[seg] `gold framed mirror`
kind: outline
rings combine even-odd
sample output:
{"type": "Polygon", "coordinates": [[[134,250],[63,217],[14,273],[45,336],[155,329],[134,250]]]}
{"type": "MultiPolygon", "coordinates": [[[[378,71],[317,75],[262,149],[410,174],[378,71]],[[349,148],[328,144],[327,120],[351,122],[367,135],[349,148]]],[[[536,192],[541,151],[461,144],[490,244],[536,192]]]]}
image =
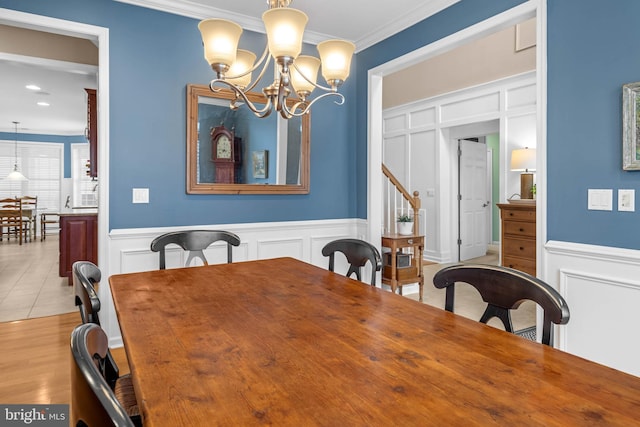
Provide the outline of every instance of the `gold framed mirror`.
{"type": "MultiPolygon", "coordinates": [[[[310,113],[302,117],[285,120],[275,113],[266,118],[259,118],[242,105],[236,110],[229,109],[229,102],[235,97],[230,90],[223,89],[213,93],[207,85],[188,84],[187,89],[187,194],[309,194],[310,136],[310,113]]],[[[248,98],[255,104],[266,103],[266,98],[260,93],[249,93],[248,98]]]]}

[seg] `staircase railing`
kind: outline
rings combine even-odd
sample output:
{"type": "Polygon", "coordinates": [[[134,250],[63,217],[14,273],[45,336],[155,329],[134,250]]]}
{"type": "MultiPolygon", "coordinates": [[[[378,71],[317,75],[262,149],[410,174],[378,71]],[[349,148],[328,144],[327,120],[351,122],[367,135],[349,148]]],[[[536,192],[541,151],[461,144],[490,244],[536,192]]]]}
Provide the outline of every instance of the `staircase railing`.
{"type": "Polygon", "coordinates": [[[418,234],[419,230],[418,224],[419,218],[419,211],[421,207],[421,202],[418,191],[414,191],[412,196],[399,181],[383,163],[382,165],[382,171],[386,179],[383,181],[384,229],[383,234],[398,232],[396,218],[401,215],[409,215],[413,217],[412,228],[413,235],[418,234]]]}

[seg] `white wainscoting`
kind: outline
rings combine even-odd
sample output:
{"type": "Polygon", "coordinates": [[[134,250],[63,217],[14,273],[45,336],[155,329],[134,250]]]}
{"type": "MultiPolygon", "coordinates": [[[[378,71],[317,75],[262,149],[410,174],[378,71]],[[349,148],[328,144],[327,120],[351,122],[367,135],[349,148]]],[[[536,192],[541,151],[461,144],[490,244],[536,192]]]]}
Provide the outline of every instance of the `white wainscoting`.
{"type": "MultiPolygon", "coordinates": [[[[215,225],[190,227],[177,227],[112,230],[109,236],[109,261],[108,271],[102,271],[103,277],[99,289],[99,296],[101,300],[101,322],[110,337],[110,346],[117,347],[122,345],[120,332],[112,301],[107,278],[114,274],[129,273],[156,270],[159,266],[159,255],[150,250],[151,241],[160,234],[173,231],[195,229],[227,230],[235,233],[241,238],[241,246],[233,248],[233,261],[242,261],[280,257],[292,257],[324,268],[328,267],[328,259],[321,255],[321,248],[332,240],[343,238],[355,238],[366,239],[367,224],[365,220],[357,219],[341,219],[339,220],[305,221],[215,225]]],[[[226,262],[226,244],[216,243],[206,250],[205,254],[210,264],[226,262]]],[[[186,258],[184,251],[177,247],[167,251],[167,269],[184,265],[186,258]]],[[[348,267],[344,258],[337,257],[335,271],[346,272],[348,267]]],[[[363,277],[370,277],[370,269],[363,277]]],[[[380,242],[374,242],[375,246],[380,247],[380,242]]]]}
{"type": "Polygon", "coordinates": [[[570,317],[568,324],[557,328],[556,345],[565,351],[640,377],[640,336],[638,330],[640,320],[640,251],[616,248],[555,241],[549,241],[545,247],[547,281],[559,290],[569,305],[570,317]]]}

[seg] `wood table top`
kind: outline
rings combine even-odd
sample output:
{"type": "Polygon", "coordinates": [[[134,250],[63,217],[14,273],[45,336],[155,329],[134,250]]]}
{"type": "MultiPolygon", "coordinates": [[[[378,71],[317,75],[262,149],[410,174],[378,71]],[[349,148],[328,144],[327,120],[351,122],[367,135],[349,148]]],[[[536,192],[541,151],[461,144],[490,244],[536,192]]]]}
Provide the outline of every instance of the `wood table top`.
{"type": "Polygon", "coordinates": [[[637,425],[640,405],[640,378],[635,377],[416,301],[365,284],[291,258],[276,259],[116,275],[109,280],[138,399],[145,426],[220,426],[239,425],[316,426],[537,425],[542,426],[637,425]]]}

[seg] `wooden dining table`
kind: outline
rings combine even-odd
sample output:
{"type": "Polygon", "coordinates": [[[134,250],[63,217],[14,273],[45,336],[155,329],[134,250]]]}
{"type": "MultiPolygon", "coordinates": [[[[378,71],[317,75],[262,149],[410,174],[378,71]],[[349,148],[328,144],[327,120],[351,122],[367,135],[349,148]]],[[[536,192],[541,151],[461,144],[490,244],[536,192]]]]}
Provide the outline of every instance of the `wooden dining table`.
{"type": "Polygon", "coordinates": [[[629,426],[640,424],[640,378],[604,366],[417,301],[356,281],[290,257],[246,262],[113,275],[109,281],[135,389],[145,427],[160,426],[485,426],[489,425],[584,426],[590,425],[629,426]]]}

